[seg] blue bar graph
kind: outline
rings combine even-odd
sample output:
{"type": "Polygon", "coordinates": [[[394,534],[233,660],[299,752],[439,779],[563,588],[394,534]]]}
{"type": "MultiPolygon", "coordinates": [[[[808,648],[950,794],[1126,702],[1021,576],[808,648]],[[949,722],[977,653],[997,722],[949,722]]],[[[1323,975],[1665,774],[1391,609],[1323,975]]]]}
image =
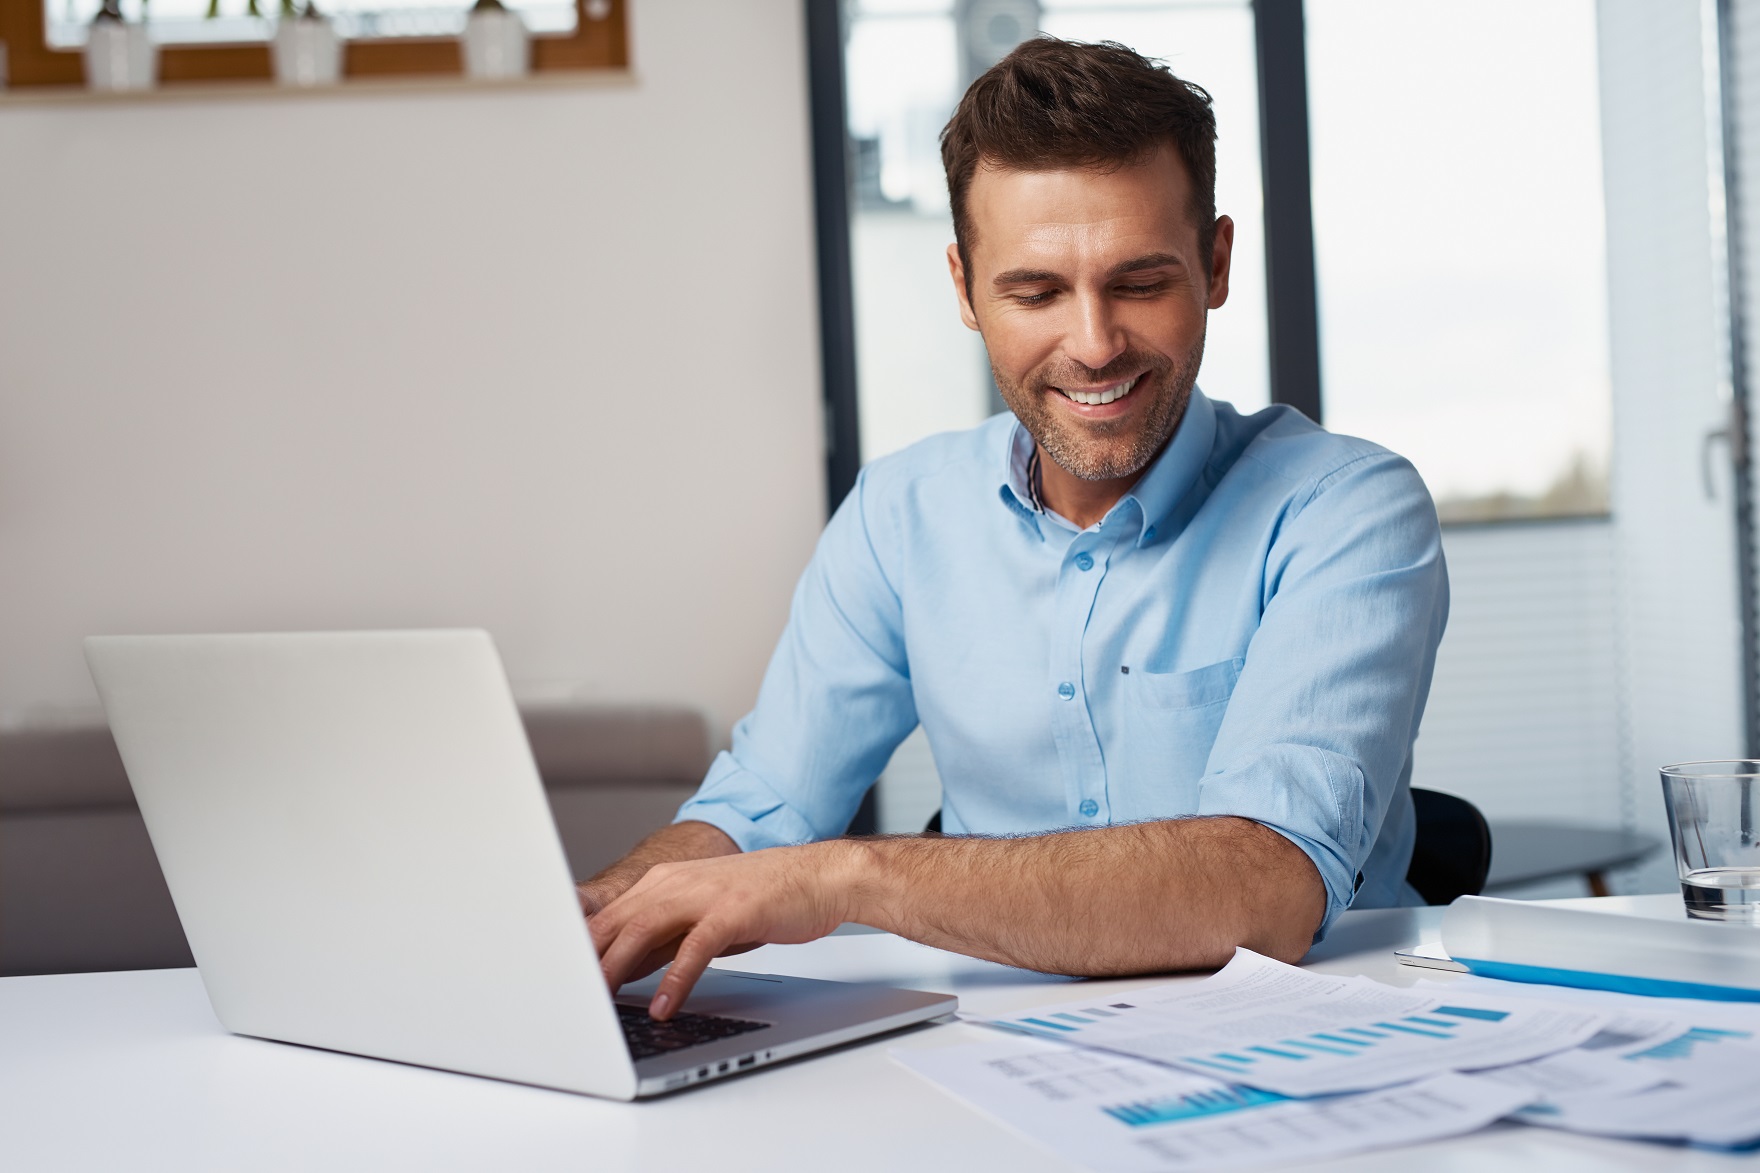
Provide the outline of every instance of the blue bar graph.
{"type": "Polygon", "coordinates": [[[1065,1024],[1052,1022],[1036,1018],[1026,1018],[1019,1021],[1036,1027],[1068,1032],[1073,1032],[1078,1028],[1065,1024]]]}
{"type": "MultiPolygon", "coordinates": [[[[1398,1044],[1415,1045],[1419,1039],[1452,1042],[1509,1019],[1512,1012],[1473,1006],[1441,1005],[1416,1013],[1399,1015],[1358,1026],[1334,1026],[1297,1037],[1273,1039],[1213,1052],[1167,1057],[1164,1061],[1186,1064],[1234,1083],[1249,1084],[1264,1080],[1277,1084],[1270,1073],[1287,1064],[1304,1064],[1313,1072],[1328,1071],[1341,1060],[1375,1055],[1378,1048],[1404,1050],[1398,1044]]],[[[1039,1015],[997,1024],[1034,1034],[1069,1039],[1091,1029],[1102,1039],[1121,1039],[1118,1030],[1131,1016],[1120,1013],[1136,1009],[1129,1003],[1039,1011],[1039,1015]]],[[[1685,1058],[1694,1048],[1727,1037],[1748,1037],[1739,1033],[1706,1029],[1697,1030],[1643,1053],[1643,1058],[1685,1058]]],[[[1150,1111],[1139,1104],[1128,1109],[1150,1111]]],[[[1156,1103],[1157,1113],[1166,1106],[1156,1103]]]]}
{"type": "Polygon", "coordinates": [[[1509,1012],[1480,1008],[1473,1008],[1449,1006],[1438,1006],[1433,1013],[1452,1017],[1492,1022],[1500,1022],[1509,1017],[1509,1012]]]}
{"type": "Polygon", "coordinates": [[[1301,1048],[1327,1054],[1352,1056],[1358,1052],[1334,1046],[1300,1040],[1282,1040],[1280,1045],[1301,1048]]]}
{"type": "MultiPolygon", "coordinates": [[[[1458,1039],[1461,1027],[1498,1023],[1509,1017],[1509,1012],[1477,1008],[1449,1006],[1360,1027],[1341,1027],[1296,1038],[1277,1040],[1273,1044],[1244,1047],[1231,1051],[1184,1057],[1180,1060],[1251,1082],[1253,1064],[1273,1060],[1303,1061],[1325,1057],[1350,1058],[1368,1054],[1380,1046],[1412,1036],[1448,1041],[1458,1039]]],[[[1693,1041],[1683,1038],[1656,1050],[1661,1058],[1669,1046],[1691,1047],[1693,1041]]]]}
{"type": "Polygon", "coordinates": [[[1231,1086],[1172,1097],[1153,1099],[1106,1107],[1105,1112],[1124,1123],[1135,1127],[1168,1123],[1236,1111],[1285,1101],[1288,1097],[1247,1087],[1231,1086]]]}
{"type": "Polygon", "coordinates": [[[1451,1039],[1453,1036],[1442,1031],[1425,1029],[1400,1023],[1376,1022],[1376,1026],[1393,1031],[1441,1039],[1451,1039]]]}
{"type": "Polygon", "coordinates": [[[1752,1035],[1745,1031],[1696,1027],[1675,1038],[1630,1056],[1634,1059],[1679,1060],[1690,1058],[1696,1049],[1731,1039],[1750,1039],[1752,1035]]]}
{"type": "Polygon", "coordinates": [[[1214,1060],[1199,1058],[1193,1058],[1185,1061],[1232,1075],[1242,1074],[1246,1069],[1243,1065],[1221,1062],[1214,1060]]]}

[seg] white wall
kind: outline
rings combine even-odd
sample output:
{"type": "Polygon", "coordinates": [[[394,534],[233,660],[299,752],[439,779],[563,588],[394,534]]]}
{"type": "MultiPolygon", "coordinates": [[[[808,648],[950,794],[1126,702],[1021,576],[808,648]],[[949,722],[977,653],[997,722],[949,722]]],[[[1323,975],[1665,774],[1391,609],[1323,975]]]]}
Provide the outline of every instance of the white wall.
{"type": "Polygon", "coordinates": [[[747,708],[824,514],[802,7],[792,0],[726,4],[644,0],[633,5],[632,83],[471,93],[467,88],[126,102],[0,98],[0,715],[95,704],[78,645],[85,633],[470,624],[491,628],[523,694],[678,699],[708,706],[724,727],[747,708]]]}

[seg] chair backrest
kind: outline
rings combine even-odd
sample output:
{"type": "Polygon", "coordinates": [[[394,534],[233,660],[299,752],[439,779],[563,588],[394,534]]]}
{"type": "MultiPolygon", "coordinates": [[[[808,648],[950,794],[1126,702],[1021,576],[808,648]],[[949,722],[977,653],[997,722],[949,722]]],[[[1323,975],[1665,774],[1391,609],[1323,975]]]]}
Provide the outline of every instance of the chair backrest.
{"type": "Polygon", "coordinates": [[[1481,813],[1470,801],[1442,792],[1413,788],[1411,792],[1416,818],[1416,836],[1406,881],[1431,905],[1449,904],[1460,895],[1479,895],[1484,885],[1491,861],[1492,843],[1490,829],[1481,813]]]}
{"type": "MultiPolygon", "coordinates": [[[[1470,801],[1442,792],[1413,788],[1411,792],[1416,816],[1416,837],[1406,880],[1431,905],[1448,904],[1460,895],[1477,895],[1482,891],[1491,863],[1492,842],[1490,828],[1477,808],[1470,801]]],[[[941,812],[938,808],[925,827],[925,833],[941,833],[941,812]]]]}

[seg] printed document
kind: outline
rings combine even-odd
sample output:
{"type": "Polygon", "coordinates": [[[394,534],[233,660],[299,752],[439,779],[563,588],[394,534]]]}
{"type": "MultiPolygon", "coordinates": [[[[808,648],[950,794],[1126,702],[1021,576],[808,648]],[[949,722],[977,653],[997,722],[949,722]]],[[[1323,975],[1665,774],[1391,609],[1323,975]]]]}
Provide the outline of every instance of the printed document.
{"type": "MultiPolygon", "coordinates": [[[[1538,1103],[1520,1112],[1516,1118],[1528,1123],[1605,1136],[1687,1142],[1706,1147],[1749,1148],[1760,1139],[1760,1072],[1748,1070],[1720,1083],[1682,1085],[1670,1081],[1631,1095],[1612,1097],[1581,1097],[1538,1103]]],[[[1760,1053],[1751,1048],[1750,1059],[1760,1060],[1760,1053]]]]}
{"type": "Polygon", "coordinates": [[[1506,1066],[1576,1047],[1596,1034],[1612,1015],[1597,1009],[1535,1001],[1391,987],[1362,977],[1345,978],[1309,972],[1239,948],[1228,966],[1200,983],[1171,983],[1120,997],[1083,999],[1008,1018],[973,1019],[1005,1029],[1173,1065],[1193,1073],[1288,1096],[1311,1096],[1376,1089],[1447,1073],[1506,1066]]]}
{"type": "Polygon", "coordinates": [[[1616,1014],[1599,1034],[1577,1048],[1534,1063],[1483,1073],[1482,1078],[1518,1081],[1540,1093],[1541,1099],[1516,1117],[1537,1125],[1608,1136],[1691,1142],[1702,1146],[1745,1147],[1760,1140],[1760,1005],[1686,1000],[1506,982],[1474,977],[1447,983],[1423,983],[1429,989],[1508,999],[1526,999],[1589,1007],[1616,1014]]]}
{"type": "Polygon", "coordinates": [[[1449,1074],[1398,1087],[1350,1096],[1302,1100],[1229,1084],[1132,1058],[1035,1039],[1018,1038],[932,1049],[893,1050],[893,1058],[978,1110],[1083,1166],[1112,1173],[1247,1167],[1278,1162],[1307,1161],[1467,1133],[1510,1113],[1534,1098],[1528,1089],[1449,1074]]]}

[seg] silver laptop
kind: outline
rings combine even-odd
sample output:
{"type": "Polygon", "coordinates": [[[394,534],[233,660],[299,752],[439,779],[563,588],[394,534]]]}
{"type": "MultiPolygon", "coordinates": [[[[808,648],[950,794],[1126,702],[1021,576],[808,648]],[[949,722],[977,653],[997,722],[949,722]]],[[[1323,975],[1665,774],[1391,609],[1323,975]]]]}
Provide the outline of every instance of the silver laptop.
{"type": "Polygon", "coordinates": [[[614,996],[606,987],[506,678],[489,635],[480,631],[391,632],[90,638],[85,653],[214,1011],[232,1032],[618,1099],[661,1093],[953,1013],[958,1001],[947,995],[710,969],[671,1026],[657,1026],[643,1010],[657,977],[614,996]]]}

